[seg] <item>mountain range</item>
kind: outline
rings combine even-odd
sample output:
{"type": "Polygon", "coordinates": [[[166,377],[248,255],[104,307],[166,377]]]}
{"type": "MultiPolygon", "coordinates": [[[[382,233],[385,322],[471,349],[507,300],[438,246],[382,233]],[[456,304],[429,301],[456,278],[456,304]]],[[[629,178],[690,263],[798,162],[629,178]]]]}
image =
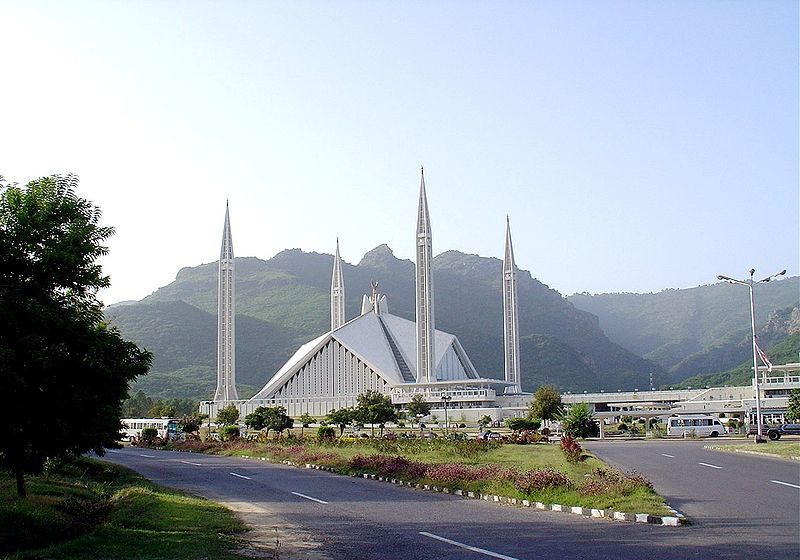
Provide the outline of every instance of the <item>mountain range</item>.
{"type": "MultiPolygon", "coordinates": [[[[746,289],[722,283],[684,290],[667,290],[654,294],[577,294],[567,298],[532,277],[529,271],[518,270],[522,387],[529,392],[546,383],[562,391],[586,391],[647,388],[652,380],[656,386],[677,383],[694,375],[714,374],[739,365],[749,357],[749,309],[746,289]]],[[[268,261],[250,257],[236,258],[236,375],[240,398],[246,398],[260,389],[300,345],[328,330],[332,255],[290,250],[282,251],[268,261]]],[[[151,373],[137,381],[134,390],[141,390],[153,397],[209,399],[216,385],[216,354],[217,262],[181,269],[173,282],[140,301],[109,305],[106,318],[127,338],[154,352],[151,373]]],[[[480,374],[485,377],[503,378],[501,260],[448,251],[435,257],[433,265],[437,328],[457,335],[480,374]]],[[[343,263],[347,318],[354,318],[360,310],[362,294],[369,292],[371,281],[379,281],[379,291],[387,297],[390,312],[413,321],[415,311],[414,262],[396,258],[388,246],[381,245],[367,253],[357,265],[343,263]]],[[[797,277],[757,286],[759,331],[763,348],[778,343],[800,329],[797,277]]]]}
{"type": "MultiPolygon", "coordinates": [[[[333,256],[290,249],[266,261],[254,257],[236,258],[236,374],[240,397],[248,396],[264,385],[301,344],[329,330],[329,293],[333,256]]],[[[595,315],[577,308],[560,294],[532,277],[528,271],[519,270],[518,277],[522,387],[530,391],[545,383],[562,390],[590,390],[647,387],[651,373],[657,378],[667,375],[662,367],[612,342],[603,332],[595,315]]],[[[217,262],[181,269],[173,282],[140,301],[108,306],[106,317],[127,338],[154,352],[152,371],[133,387],[155,397],[211,398],[216,384],[216,336],[217,262]]],[[[450,251],[437,255],[433,262],[437,328],[457,335],[481,376],[503,378],[501,260],[450,251]]],[[[382,244],[366,254],[357,265],[343,264],[348,319],[359,313],[362,295],[370,291],[370,281],[379,281],[379,291],[386,295],[390,312],[413,321],[415,311],[414,262],[396,258],[389,247],[382,244]]]]}

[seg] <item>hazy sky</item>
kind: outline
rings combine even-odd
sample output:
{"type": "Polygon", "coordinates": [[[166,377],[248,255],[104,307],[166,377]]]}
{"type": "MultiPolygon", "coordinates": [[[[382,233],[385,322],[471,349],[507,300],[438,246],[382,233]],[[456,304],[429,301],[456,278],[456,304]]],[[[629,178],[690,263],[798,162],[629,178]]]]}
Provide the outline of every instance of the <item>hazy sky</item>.
{"type": "Polygon", "coordinates": [[[268,258],[285,248],[332,253],[338,235],[344,260],[356,264],[367,250],[386,242],[400,258],[413,258],[420,164],[424,166],[436,253],[452,249],[501,258],[506,214],[510,215],[518,265],[560,292],[652,291],[711,283],[719,273],[743,278],[751,266],[765,276],[784,267],[796,276],[800,251],[798,183],[798,2],[786,1],[388,2],[139,1],[53,2],[0,0],[0,174],[21,184],[45,174],[75,172],[82,178],[79,193],[102,208],[104,224],[117,228],[104,264],[113,286],[100,294],[105,303],[141,298],[173,280],[178,269],[218,259],[226,198],[230,203],[235,255],[268,258]]]}

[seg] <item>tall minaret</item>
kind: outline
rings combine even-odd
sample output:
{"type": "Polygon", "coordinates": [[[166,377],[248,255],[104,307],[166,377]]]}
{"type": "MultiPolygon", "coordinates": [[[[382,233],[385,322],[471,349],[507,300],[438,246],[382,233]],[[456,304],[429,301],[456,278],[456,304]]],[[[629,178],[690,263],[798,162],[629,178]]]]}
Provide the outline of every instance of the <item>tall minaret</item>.
{"type": "Polygon", "coordinates": [[[433,289],[432,264],[433,257],[431,229],[424,180],[424,170],[421,170],[421,177],[416,238],[416,315],[417,337],[417,383],[423,383],[436,381],[435,368],[435,356],[434,335],[435,331],[433,289]]]}
{"type": "Polygon", "coordinates": [[[234,258],[228,206],[226,201],[226,210],[221,251],[219,263],[218,298],[218,382],[214,400],[219,402],[238,400],[238,396],[235,385],[235,334],[234,311],[234,258]]]}
{"type": "Polygon", "coordinates": [[[337,237],[335,254],[334,259],[331,286],[330,304],[331,306],[331,330],[335,330],[345,323],[345,292],[341,266],[341,261],[339,247],[339,242],[337,237]]]}
{"type": "Polygon", "coordinates": [[[518,309],[515,264],[510,227],[510,221],[507,216],[507,225],[503,266],[503,301],[504,335],[505,381],[515,384],[506,389],[506,392],[521,393],[519,350],[519,332],[518,309]]]}

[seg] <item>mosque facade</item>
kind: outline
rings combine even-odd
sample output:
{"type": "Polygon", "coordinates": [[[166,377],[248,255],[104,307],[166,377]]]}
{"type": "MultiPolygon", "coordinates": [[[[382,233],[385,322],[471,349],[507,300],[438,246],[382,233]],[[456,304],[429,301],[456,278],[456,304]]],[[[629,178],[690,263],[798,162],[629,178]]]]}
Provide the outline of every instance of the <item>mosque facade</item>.
{"type": "MultiPolygon", "coordinates": [[[[301,346],[255,396],[246,401],[235,398],[233,371],[220,369],[217,393],[210,406],[212,415],[223,406],[235,403],[242,417],[260,406],[283,406],[291,417],[307,414],[320,418],[335,409],[354,406],[359,395],[371,389],[390,396],[394,405],[401,409],[419,394],[436,409],[448,406],[451,421],[473,421],[486,414],[497,421],[505,417],[524,415],[532,395],[522,392],[520,383],[518,309],[515,270],[510,225],[507,221],[503,269],[503,287],[505,376],[503,380],[481,377],[456,336],[435,328],[433,292],[433,258],[431,225],[423,171],[421,175],[416,234],[416,322],[391,314],[387,297],[379,292],[379,282],[373,281],[371,293],[363,296],[360,315],[349,320],[345,319],[344,304],[345,288],[337,240],[332,272],[330,302],[330,330],[301,346]]],[[[230,295],[229,306],[232,314],[232,276],[228,287],[222,283],[223,273],[233,272],[229,217],[226,209],[223,255],[229,245],[231,262],[223,268],[220,260],[220,302],[230,295]]],[[[231,364],[234,340],[230,326],[230,347],[220,344],[220,357],[229,350],[231,364]]],[[[220,303],[220,337],[223,333],[223,308],[220,303]]]]}

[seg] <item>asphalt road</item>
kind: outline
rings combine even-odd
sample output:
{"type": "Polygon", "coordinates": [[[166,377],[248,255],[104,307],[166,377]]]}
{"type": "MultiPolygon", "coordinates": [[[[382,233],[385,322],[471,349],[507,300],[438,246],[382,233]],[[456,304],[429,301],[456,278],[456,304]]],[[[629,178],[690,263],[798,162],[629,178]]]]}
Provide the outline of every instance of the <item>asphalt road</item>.
{"type": "MultiPolygon", "coordinates": [[[[743,539],[739,522],[714,526],[666,527],[588,519],[573,515],[507,506],[394,486],[386,483],[243,459],[128,448],[107,454],[106,459],[134,469],[160,484],[183,489],[229,504],[243,505],[260,514],[263,538],[268,539],[273,524],[305,541],[306,548],[298,558],[368,559],[545,559],[639,560],[646,559],[797,559],[797,525],[794,529],[795,541],[785,535],[780,541],[743,539]]],[[[258,515],[245,519],[251,523],[258,515]]]]}
{"type": "Polygon", "coordinates": [[[609,463],[627,470],[635,470],[646,475],[669,504],[686,515],[699,530],[710,532],[733,532],[743,546],[771,545],[795,552],[791,557],[800,558],[800,464],[789,460],[703,449],[711,440],[689,441],[652,440],[621,442],[591,442],[584,446],[609,463]]]}

